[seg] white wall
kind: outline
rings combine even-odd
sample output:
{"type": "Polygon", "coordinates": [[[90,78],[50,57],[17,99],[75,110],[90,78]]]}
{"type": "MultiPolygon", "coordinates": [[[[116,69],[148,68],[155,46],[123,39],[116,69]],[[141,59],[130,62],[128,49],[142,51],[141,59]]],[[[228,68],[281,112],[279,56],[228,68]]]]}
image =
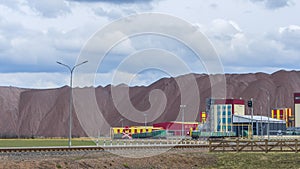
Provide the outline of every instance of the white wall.
{"type": "Polygon", "coordinates": [[[295,104],[295,127],[300,127],[300,104],[295,104]]]}

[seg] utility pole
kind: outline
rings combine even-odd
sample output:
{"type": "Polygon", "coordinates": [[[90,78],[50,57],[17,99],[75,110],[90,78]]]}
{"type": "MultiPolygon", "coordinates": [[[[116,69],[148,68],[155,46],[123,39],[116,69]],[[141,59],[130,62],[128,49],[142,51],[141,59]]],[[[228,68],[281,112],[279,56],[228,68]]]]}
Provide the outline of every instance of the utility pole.
{"type": "MultiPolygon", "coordinates": [[[[251,98],[248,102],[248,106],[251,110],[251,140],[253,140],[253,98],[251,98]]],[[[249,128],[248,129],[249,131],[249,128]]]]}
{"type": "Polygon", "coordinates": [[[260,106],[261,116],[260,128],[261,136],[261,140],[263,138],[263,134],[262,121],[262,106],[260,106]]]}
{"type": "Polygon", "coordinates": [[[186,105],[180,105],[182,116],[182,131],[181,136],[182,134],[182,140],[184,137],[184,107],[185,109],[186,105]]]}
{"type": "Polygon", "coordinates": [[[268,141],[270,138],[270,121],[269,117],[270,105],[270,99],[268,94],[267,101],[268,99],[268,105],[267,103],[268,107],[267,105],[267,111],[268,123],[267,127],[268,141]]]}

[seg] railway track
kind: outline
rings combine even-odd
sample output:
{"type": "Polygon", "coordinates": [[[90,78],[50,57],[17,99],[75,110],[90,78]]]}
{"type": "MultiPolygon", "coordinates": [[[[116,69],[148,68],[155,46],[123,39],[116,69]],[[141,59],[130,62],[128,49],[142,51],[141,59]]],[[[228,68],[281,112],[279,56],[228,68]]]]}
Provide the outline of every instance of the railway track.
{"type": "Polygon", "coordinates": [[[173,148],[178,149],[186,149],[190,148],[197,149],[195,148],[208,149],[208,145],[185,144],[183,144],[174,145],[168,144],[170,145],[164,144],[166,145],[121,145],[105,146],[99,147],[101,146],[75,146],[70,148],[68,147],[18,147],[0,148],[0,153],[12,153],[33,152],[64,152],[85,151],[108,151],[118,150],[139,149],[169,149],[173,148]]]}
{"type": "Polygon", "coordinates": [[[62,152],[79,151],[103,151],[105,150],[101,147],[90,146],[88,147],[84,146],[86,147],[70,147],[72,148],[66,147],[14,147],[4,148],[0,148],[0,153],[4,153],[19,152],[53,152],[58,151],[62,152]]]}

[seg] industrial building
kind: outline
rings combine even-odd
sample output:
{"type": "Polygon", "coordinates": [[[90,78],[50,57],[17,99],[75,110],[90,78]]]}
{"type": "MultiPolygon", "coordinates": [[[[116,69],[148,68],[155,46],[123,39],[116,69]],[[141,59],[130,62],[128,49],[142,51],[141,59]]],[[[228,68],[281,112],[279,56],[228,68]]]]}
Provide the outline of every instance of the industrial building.
{"type": "Polygon", "coordinates": [[[275,108],[277,109],[273,109],[271,113],[272,114],[271,117],[277,119],[286,121],[286,127],[290,127],[294,126],[294,118],[292,114],[292,109],[290,108],[275,108]]]}
{"type": "Polygon", "coordinates": [[[251,125],[253,121],[253,135],[267,135],[268,133],[268,124],[269,126],[269,134],[272,135],[276,135],[286,130],[286,121],[272,118],[264,116],[260,116],[242,115],[233,115],[233,131],[237,133],[238,136],[247,135],[251,133],[252,133],[252,129],[251,125]]]}
{"type": "Polygon", "coordinates": [[[300,93],[294,93],[294,113],[295,123],[295,127],[300,127],[300,93]]]}
{"type": "Polygon", "coordinates": [[[207,102],[207,113],[208,111],[210,116],[209,118],[211,123],[210,126],[210,130],[214,132],[228,132],[233,131],[232,124],[233,121],[232,118],[233,115],[245,115],[245,104],[244,100],[240,99],[208,99],[207,102]]]}
{"type": "MultiPolygon", "coordinates": [[[[291,109],[273,110],[273,118],[264,116],[257,116],[245,115],[245,101],[241,99],[209,99],[207,102],[207,107],[208,115],[210,120],[211,132],[235,132],[238,136],[245,135],[268,135],[268,126],[270,135],[275,135],[279,132],[286,131],[287,126],[286,123],[291,115],[291,109]],[[252,122],[253,124],[253,132],[252,129],[252,122]]],[[[300,105],[300,99],[299,102],[300,105]]]]}

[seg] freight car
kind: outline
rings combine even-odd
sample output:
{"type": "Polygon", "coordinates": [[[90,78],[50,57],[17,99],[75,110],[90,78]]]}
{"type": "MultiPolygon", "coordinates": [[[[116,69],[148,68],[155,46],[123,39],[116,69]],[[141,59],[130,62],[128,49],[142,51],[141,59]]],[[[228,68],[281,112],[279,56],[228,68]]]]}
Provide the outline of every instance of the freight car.
{"type": "Polygon", "coordinates": [[[166,130],[157,130],[149,132],[135,133],[132,134],[128,133],[124,133],[114,134],[112,138],[115,139],[142,139],[146,138],[157,139],[166,138],[166,130]]]}
{"type": "Polygon", "coordinates": [[[219,138],[232,137],[236,137],[236,133],[234,132],[210,132],[196,131],[192,131],[191,134],[192,139],[199,139],[203,138],[201,139],[215,138],[219,138]]]}
{"type": "Polygon", "coordinates": [[[142,133],[138,133],[132,134],[132,138],[148,138],[157,139],[166,138],[166,130],[154,130],[156,131],[142,133]]]}
{"type": "Polygon", "coordinates": [[[166,136],[166,130],[163,129],[159,127],[145,126],[135,126],[127,127],[127,126],[123,128],[119,127],[111,128],[111,138],[114,139],[120,139],[145,138],[165,138],[166,136]]]}

